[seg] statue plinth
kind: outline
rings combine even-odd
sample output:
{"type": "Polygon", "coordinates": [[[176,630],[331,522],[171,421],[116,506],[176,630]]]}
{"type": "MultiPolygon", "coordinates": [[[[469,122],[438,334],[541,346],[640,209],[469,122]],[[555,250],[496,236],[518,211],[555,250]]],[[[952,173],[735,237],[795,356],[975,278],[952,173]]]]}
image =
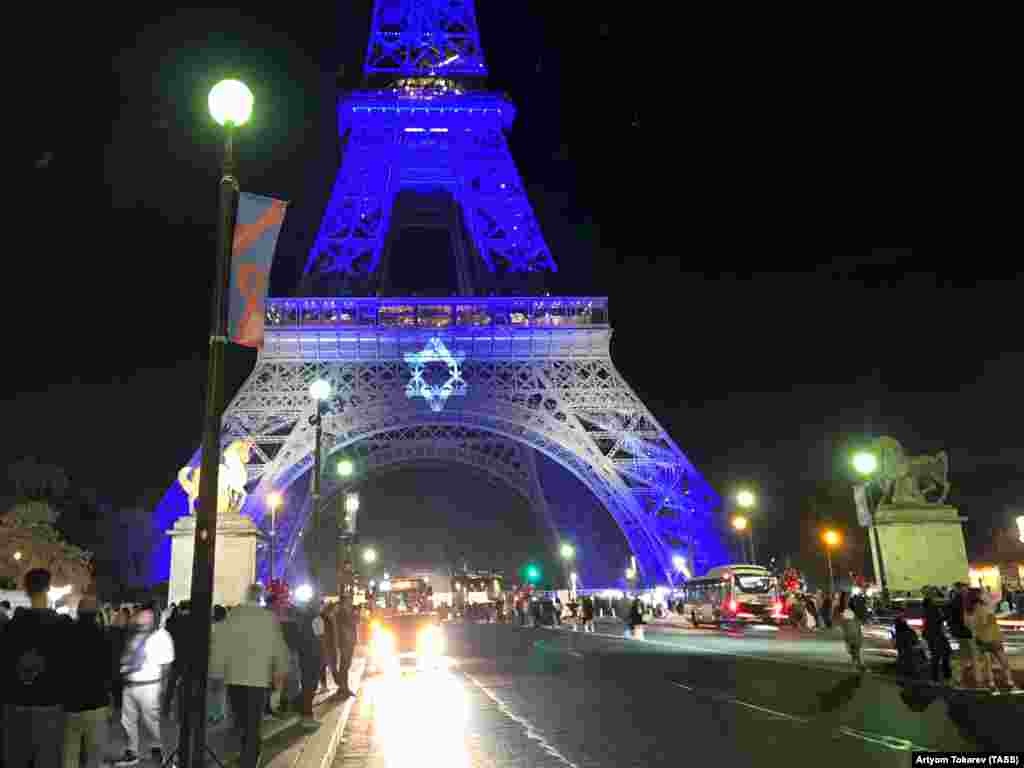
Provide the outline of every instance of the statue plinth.
{"type": "MultiPolygon", "coordinates": [[[[874,519],[881,547],[887,584],[891,592],[919,592],[925,585],[948,586],[958,581],[968,583],[968,563],[962,523],[967,518],[959,516],[957,508],[947,505],[922,503],[918,504],[881,504],[875,512],[874,519]]],[[[872,554],[877,565],[876,541],[870,536],[872,554]]]]}
{"type": "MultiPolygon", "coordinates": [[[[256,580],[256,554],[260,533],[258,528],[249,518],[236,513],[218,514],[215,553],[213,603],[227,607],[242,604],[247,587],[256,580]]],[[[178,518],[173,529],[167,532],[172,541],[171,575],[168,602],[175,603],[190,599],[193,567],[195,531],[196,520],[194,516],[189,515],[178,518]]]]}

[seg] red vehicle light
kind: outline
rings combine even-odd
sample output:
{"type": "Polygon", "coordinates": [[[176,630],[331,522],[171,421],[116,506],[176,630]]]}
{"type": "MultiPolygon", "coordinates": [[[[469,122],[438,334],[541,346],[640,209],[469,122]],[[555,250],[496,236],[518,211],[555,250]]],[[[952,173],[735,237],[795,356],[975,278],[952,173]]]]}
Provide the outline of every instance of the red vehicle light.
{"type": "Polygon", "coordinates": [[[908,625],[914,627],[923,627],[924,623],[923,619],[913,618],[907,620],[908,625]]]}
{"type": "Polygon", "coordinates": [[[738,603],[735,599],[731,599],[729,603],[729,611],[735,613],[738,608],[738,603]]]}

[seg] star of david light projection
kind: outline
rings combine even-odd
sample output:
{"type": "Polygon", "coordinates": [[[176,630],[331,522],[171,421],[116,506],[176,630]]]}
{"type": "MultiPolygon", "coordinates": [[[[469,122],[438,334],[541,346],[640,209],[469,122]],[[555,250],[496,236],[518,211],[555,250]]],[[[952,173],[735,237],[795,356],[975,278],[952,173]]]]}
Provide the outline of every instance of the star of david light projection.
{"type": "Polygon", "coordinates": [[[453,395],[465,395],[467,386],[462,377],[461,364],[465,358],[465,353],[452,354],[439,337],[432,337],[421,352],[403,355],[411,371],[412,377],[406,389],[407,397],[411,399],[422,397],[434,413],[442,411],[449,397],[453,395]],[[427,364],[437,362],[448,366],[448,378],[441,386],[429,384],[423,377],[427,364]]]}

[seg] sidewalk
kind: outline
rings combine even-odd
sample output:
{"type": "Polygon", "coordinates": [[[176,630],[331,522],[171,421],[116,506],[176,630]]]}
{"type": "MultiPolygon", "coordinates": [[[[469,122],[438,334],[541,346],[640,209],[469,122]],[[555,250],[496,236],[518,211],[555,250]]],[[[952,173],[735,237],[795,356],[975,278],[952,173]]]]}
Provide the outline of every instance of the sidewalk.
{"type": "MultiPolygon", "coordinates": [[[[299,714],[264,717],[261,729],[263,748],[260,768],[324,768],[332,761],[339,737],[355,699],[339,700],[335,695],[338,689],[332,682],[327,689],[318,692],[314,700],[314,715],[321,727],[314,731],[301,727],[299,714]]],[[[216,725],[207,726],[207,743],[219,760],[228,768],[237,764],[240,755],[238,739],[229,716],[216,725]]],[[[115,713],[114,724],[109,731],[103,762],[108,764],[122,755],[126,747],[126,738],[118,709],[115,713]]],[[[162,740],[167,760],[178,743],[179,723],[173,718],[164,718],[161,724],[162,740]]],[[[358,655],[353,661],[350,673],[350,688],[359,693],[366,660],[358,655]]],[[[140,754],[140,766],[158,768],[148,753],[140,754]]],[[[216,768],[216,764],[208,755],[206,765],[216,768]]]]}

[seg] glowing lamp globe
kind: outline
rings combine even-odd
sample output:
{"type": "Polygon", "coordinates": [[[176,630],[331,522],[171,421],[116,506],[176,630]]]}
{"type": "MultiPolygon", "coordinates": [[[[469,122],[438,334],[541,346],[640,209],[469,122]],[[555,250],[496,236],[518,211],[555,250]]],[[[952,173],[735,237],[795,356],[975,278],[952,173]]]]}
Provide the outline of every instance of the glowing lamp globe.
{"type": "Polygon", "coordinates": [[[223,126],[229,123],[235,126],[244,125],[250,118],[254,102],[253,94],[245,84],[237,80],[228,79],[220,82],[211,89],[208,99],[209,110],[213,118],[219,125],[223,126]]]}
{"type": "Polygon", "coordinates": [[[312,586],[305,584],[298,587],[295,591],[295,597],[297,601],[305,603],[312,599],[314,592],[312,586]]]}
{"type": "Polygon", "coordinates": [[[371,549],[367,549],[364,553],[363,558],[366,563],[372,563],[376,561],[377,557],[375,550],[371,549]]]}
{"type": "Polygon", "coordinates": [[[280,506],[282,502],[282,498],[281,493],[273,492],[267,495],[267,502],[271,509],[276,509],[280,506]]]}
{"type": "Polygon", "coordinates": [[[875,473],[878,467],[878,462],[877,458],[874,454],[866,452],[860,452],[854,455],[852,462],[854,469],[860,474],[864,476],[869,476],[875,473]]]}
{"type": "Polygon", "coordinates": [[[834,530],[826,530],[823,535],[823,539],[827,546],[834,547],[839,543],[840,537],[838,533],[834,530]]]}
{"type": "Polygon", "coordinates": [[[732,524],[735,530],[742,532],[748,527],[748,521],[745,517],[739,516],[733,519],[732,524]]]}
{"type": "Polygon", "coordinates": [[[309,393],[312,398],[317,401],[322,401],[328,399],[331,393],[330,383],[323,379],[318,379],[311,384],[309,388],[309,393]]]}
{"type": "Polygon", "coordinates": [[[347,459],[342,459],[337,466],[337,470],[340,477],[350,477],[354,471],[354,465],[352,461],[347,459]]]}
{"type": "Polygon", "coordinates": [[[742,490],[737,494],[736,499],[739,506],[745,509],[753,508],[756,502],[756,497],[750,490],[742,490]]]}
{"type": "Polygon", "coordinates": [[[574,555],[574,549],[571,545],[567,544],[563,544],[560,549],[561,555],[564,559],[571,559],[574,555]]]}

